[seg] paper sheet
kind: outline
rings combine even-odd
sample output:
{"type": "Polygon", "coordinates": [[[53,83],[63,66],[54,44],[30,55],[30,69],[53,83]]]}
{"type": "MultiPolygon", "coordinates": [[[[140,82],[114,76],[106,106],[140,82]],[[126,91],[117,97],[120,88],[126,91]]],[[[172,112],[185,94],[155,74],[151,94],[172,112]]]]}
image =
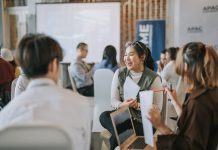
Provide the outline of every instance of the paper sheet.
{"type": "Polygon", "coordinates": [[[140,87],[129,77],[127,77],[124,84],[124,100],[133,99],[135,99],[140,89],[140,87]]]}
{"type": "Polygon", "coordinates": [[[149,90],[151,91],[143,91],[139,93],[140,98],[141,112],[143,125],[144,135],[145,143],[153,147],[154,145],[153,136],[153,132],[152,125],[148,119],[147,120],[148,110],[151,105],[152,105],[153,101],[153,91],[149,90]]]}

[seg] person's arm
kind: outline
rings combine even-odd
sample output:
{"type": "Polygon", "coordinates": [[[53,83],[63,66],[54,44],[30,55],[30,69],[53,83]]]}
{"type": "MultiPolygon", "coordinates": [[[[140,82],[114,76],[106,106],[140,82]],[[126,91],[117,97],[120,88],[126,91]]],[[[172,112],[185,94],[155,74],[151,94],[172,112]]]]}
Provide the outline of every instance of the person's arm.
{"type": "Polygon", "coordinates": [[[173,105],[178,116],[180,116],[182,112],[182,103],[181,105],[177,99],[176,91],[174,89],[172,92],[167,88],[165,88],[165,92],[166,91],[168,95],[171,100],[171,102],[173,105]]]}
{"type": "MultiPolygon", "coordinates": [[[[153,104],[157,105],[160,111],[161,109],[162,111],[163,99],[163,91],[159,91],[161,92],[154,92],[153,104]]],[[[160,77],[158,77],[160,76],[156,77],[152,84],[151,83],[150,90],[154,90],[155,91],[163,89],[163,86],[162,86],[160,77]]]]}
{"type": "Polygon", "coordinates": [[[71,74],[75,75],[76,77],[83,81],[85,81],[93,77],[94,69],[95,68],[93,68],[87,72],[86,73],[82,65],[82,64],[75,62],[77,63],[73,63],[70,68],[71,74]]]}

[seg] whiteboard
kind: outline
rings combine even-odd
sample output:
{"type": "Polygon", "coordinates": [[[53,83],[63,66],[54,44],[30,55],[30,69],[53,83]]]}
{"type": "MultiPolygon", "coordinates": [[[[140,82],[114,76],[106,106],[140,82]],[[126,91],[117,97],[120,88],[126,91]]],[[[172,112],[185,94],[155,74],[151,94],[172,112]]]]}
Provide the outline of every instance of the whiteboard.
{"type": "Polygon", "coordinates": [[[116,2],[111,3],[74,3],[52,4],[36,4],[36,28],[38,33],[43,33],[48,35],[52,37],[58,41],[63,49],[64,55],[64,62],[71,62],[76,55],[76,47],[79,42],[84,42],[88,44],[89,51],[87,56],[86,61],[91,62],[100,62],[102,58],[103,52],[105,46],[110,44],[115,46],[117,51],[117,59],[119,62],[120,48],[120,3],[116,2]]]}

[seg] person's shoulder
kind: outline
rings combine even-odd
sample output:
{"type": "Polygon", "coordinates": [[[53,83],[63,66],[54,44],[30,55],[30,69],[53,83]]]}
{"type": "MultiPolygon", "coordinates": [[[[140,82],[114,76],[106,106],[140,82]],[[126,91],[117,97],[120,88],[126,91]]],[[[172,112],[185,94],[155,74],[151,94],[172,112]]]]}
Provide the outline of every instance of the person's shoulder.
{"type": "Polygon", "coordinates": [[[76,92],[73,92],[72,90],[59,87],[59,92],[60,94],[63,98],[64,99],[68,101],[71,101],[72,103],[76,103],[84,105],[86,105],[88,100],[87,101],[87,97],[83,96],[80,94],[76,92]]]}

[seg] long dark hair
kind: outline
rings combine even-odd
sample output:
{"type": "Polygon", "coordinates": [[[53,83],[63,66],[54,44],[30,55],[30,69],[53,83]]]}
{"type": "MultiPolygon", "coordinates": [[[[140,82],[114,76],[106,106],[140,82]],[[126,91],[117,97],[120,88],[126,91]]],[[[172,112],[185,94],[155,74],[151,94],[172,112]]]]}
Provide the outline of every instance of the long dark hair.
{"type": "Polygon", "coordinates": [[[116,57],[117,53],[115,47],[111,45],[109,45],[105,47],[103,54],[103,58],[101,59],[106,60],[107,60],[106,66],[107,65],[111,64],[113,68],[114,67],[117,66],[118,63],[117,62],[116,57]]]}
{"type": "Polygon", "coordinates": [[[143,43],[139,41],[134,41],[136,42],[133,42],[130,46],[135,49],[139,57],[143,56],[144,55],[145,55],[144,66],[146,66],[152,70],[154,70],[154,61],[152,57],[150,49],[143,43]]]}

